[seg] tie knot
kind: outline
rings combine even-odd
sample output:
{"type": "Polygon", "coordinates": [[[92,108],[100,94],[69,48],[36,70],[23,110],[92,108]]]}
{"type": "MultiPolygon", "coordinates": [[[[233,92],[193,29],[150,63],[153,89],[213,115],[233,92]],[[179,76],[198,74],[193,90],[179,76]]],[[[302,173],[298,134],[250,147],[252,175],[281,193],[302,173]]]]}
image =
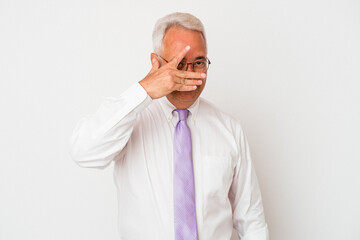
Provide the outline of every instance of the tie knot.
{"type": "Polygon", "coordinates": [[[186,120],[187,116],[188,118],[189,110],[187,109],[177,109],[174,111],[177,111],[179,115],[179,119],[180,121],[182,120],[186,120]]]}

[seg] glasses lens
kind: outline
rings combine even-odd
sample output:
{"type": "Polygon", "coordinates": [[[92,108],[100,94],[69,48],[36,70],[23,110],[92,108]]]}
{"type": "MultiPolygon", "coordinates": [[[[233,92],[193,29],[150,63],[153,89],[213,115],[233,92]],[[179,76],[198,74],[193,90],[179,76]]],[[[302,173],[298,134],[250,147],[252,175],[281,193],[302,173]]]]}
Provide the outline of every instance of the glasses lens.
{"type": "Polygon", "coordinates": [[[205,71],[207,70],[208,66],[208,62],[203,60],[204,61],[196,61],[193,63],[194,67],[194,70],[198,72],[205,71]]]}
{"type": "Polygon", "coordinates": [[[208,69],[210,62],[211,61],[205,60],[199,60],[192,63],[188,63],[184,60],[180,62],[177,67],[178,70],[186,71],[188,67],[192,68],[190,69],[196,72],[204,72],[208,69]]]}
{"type": "Polygon", "coordinates": [[[187,65],[185,60],[183,60],[178,64],[177,69],[180,70],[185,70],[186,66],[187,65]]]}

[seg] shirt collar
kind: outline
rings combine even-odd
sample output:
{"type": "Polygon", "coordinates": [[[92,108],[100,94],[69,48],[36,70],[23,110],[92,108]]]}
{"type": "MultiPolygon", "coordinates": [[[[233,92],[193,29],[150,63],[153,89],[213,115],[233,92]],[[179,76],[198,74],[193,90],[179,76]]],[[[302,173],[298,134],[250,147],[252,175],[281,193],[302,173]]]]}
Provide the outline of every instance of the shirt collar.
{"type": "MultiPolygon", "coordinates": [[[[164,114],[168,122],[172,121],[175,115],[177,119],[177,114],[173,112],[176,108],[167,98],[165,95],[164,97],[160,98],[159,101],[164,114]]],[[[188,123],[190,122],[194,124],[195,124],[197,114],[199,106],[199,97],[188,109],[190,113],[189,114],[188,119],[188,123]]]]}

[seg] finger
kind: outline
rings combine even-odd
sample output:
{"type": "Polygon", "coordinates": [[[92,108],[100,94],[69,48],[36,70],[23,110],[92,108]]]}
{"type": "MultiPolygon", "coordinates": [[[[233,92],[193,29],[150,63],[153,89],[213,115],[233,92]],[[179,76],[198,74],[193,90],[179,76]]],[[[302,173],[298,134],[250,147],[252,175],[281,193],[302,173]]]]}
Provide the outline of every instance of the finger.
{"type": "Polygon", "coordinates": [[[189,86],[194,86],[201,85],[203,81],[201,80],[195,80],[181,79],[177,79],[176,81],[175,79],[175,83],[182,85],[189,86]]]}
{"type": "Polygon", "coordinates": [[[175,74],[178,78],[187,79],[204,79],[206,78],[206,74],[204,73],[195,72],[183,71],[176,71],[175,74]]]}
{"type": "Polygon", "coordinates": [[[189,51],[190,47],[191,46],[186,46],[183,50],[178,53],[179,54],[175,56],[169,63],[173,64],[174,67],[177,67],[178,65],[182,60],[185,56],[188,51],[189,51]]]}
{"type": "Polygon", "coordinates": [[[198,88],[196,87],[198,86],[190,86],[182,85],[178,85],[177,87],[177,91],[192,91],[198,88]]]}

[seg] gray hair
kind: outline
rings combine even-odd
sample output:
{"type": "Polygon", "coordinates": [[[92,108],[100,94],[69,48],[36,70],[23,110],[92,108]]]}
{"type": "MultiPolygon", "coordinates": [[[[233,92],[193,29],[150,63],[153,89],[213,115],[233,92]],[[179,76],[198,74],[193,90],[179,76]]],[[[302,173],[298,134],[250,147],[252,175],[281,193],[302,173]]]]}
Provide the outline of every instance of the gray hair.
{"type": "Polygon", "coordinates": [[[167,31],[168,30],[173,27],[179,27],[200,32],[204,38],[206,45],[206,39],[204,27],[201,21],[197,18],[189,13],[184,13],[176,12],[159,19],[156,23],[153,32],[152,36],[153,44],[153,49],[156,54],[163,50],[163,39],[167,31]]]}

